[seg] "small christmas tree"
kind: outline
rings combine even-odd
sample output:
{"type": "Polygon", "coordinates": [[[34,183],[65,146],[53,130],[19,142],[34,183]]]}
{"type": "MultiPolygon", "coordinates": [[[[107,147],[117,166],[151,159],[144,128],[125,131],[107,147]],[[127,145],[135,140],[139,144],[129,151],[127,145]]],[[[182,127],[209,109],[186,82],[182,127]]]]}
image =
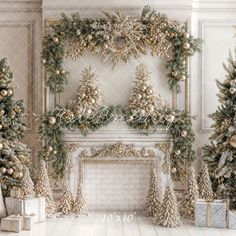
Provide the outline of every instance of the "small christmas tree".
{"type": "Polygon", "coordinates": [[[205,164],[203,164],[202,167],[202,169],[199,176],[199,184],[198,182],[199,190],[199,194],[201,198],[208,200],[212,200],[214,198],[213,189],[212,191],[212,186],[209,174],[207,165],[205,164]]]}
{"type": "Polygon", "coordinates": [[[155,219],[158,223],[158,214],[161,204],[162,200],[162,196],[161,189],[158,182],[157,177],[156,169],[153,169],[152,174],[151,172],[150,184],[148,194],[146,200],[147,200],[146,207],[147,215],[155,218],[155,219]]]}
{"type": "Polygon", "coordinates": [[[26,166],[24,166],[23,173],[23,177],[21,182],[22,184],[21,189],[21,193],[23,194],[21,194],[23,198],[31,196],[35,195],[34,194],[34,184],[31,178],[29,170],[26,166]]]}
{"type": "Polygon", "coordinates": [[[183,199],[181,202],[181,214],[192,218],[194,217],[195,203],[199,196],[198,187],[195,175],[193,169],[188,170],[187,183],[186,189],[184,193],[183,199]]]}
{"type": "Polygon", "coordinates": [[[214,128],[214,132],[210,138],[211,144],[204,146],[204,157],[207,162],[212,183],[213,190],[218,198],[226,198],[230,200],[230,208],[236,209],[236,173],[235,169],[236,151],[236,83],[236,60],[230,55],[229,60],[229,65],[224,67],[227,73],[226,78],[223,82],[217,81],[217,85],[219,89],[218,98],[220,104],[217,109],[214,113],[210,115],[214,122],[211,128],[214,128]]]}
{"type": "Polygon", "coordinates": [[[95,70],[91,65],[89,66],[84,68],[83,72],[82,73],[82,79],[78,88],[76,97],[69,106],[73,113],[77,117],[89,117],[92,115],[97,113],[100,107],[101,109],[102,105],[102,95],[100,89],[98,85],[96,85],[96,77],[95,70]]]}
{"type": "Polygon", "coordinates": [[[73,213],[73,205],[74,201],[73,196],[70,190],[69,189],[67,185],[64,189],[66,190],[63,193],[60,201],[59,210],[63,215],[68,215],[72,213],[73,213]]]}
{"type": "Polygon", "coordinates": [[[84,214],[88,215],[88,213],[86,201],[84,197],[83,189],[83,185],[80,183],[78,186],[77,193],[74,204],[74,212],[77,214],[84,214]]]}
{"type": "Polygon", "coordinates": [[[159,214],[159,224],[165,227],[176,227],[180,225],[181,224],[180,215],[178,210],[178,206],[176,197],[174,191],[172,187],[172,184],[169,184],[166,188],[164,195],[163,204],[162,202],[161,208],[159,214]]]}
{"type": "Polygon", "coordinates": [[[54,214],[56,210],[55,206],[55,202],[54,202],[52,189],[50,184],[48,175],[45,161],[43,160],[40,161],[40,166],[36,183],[35,188],[35,192],[37,197],[41,197],[39,196],[45,197],[46,203],[46,213],[49,217],[50,216],[54,214]]]}

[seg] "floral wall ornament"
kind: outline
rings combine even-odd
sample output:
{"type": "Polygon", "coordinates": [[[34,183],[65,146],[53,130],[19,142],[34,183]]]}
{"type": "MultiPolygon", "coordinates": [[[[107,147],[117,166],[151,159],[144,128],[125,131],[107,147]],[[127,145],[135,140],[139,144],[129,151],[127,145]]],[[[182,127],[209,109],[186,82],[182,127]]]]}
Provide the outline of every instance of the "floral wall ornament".
{"type": "Polygon", "coordinates": [[[171,90],[180,91],[180,81],[188,80],[188,69],[186,61],[197,51],[199,51],[201,41],[188,33],[186,27],[168,19],[164,14],[160,14],[146,6],[143,10],[141,16],[133,15],[122,16],[120,12],[114,13],[104,13],[104,17],[96,18],[81,18],[78,13],[74,13],[69,17],[62,13],[61,21],[51,26],[52,32],[48,35],[44,37],[42,56],[42,62],[46,69],[47,73],[47,84],[53,93],[59,93],[63,91],[67,81],[67,71],[63,69],[63,61],[64,57],[69,57],[75,60],[82,56],[86,50],[103,56],[104,61],[110,61],[114,66],[121,62],[128,62],[133,58],[137,58],[145,54],[150,47],[152,55],[157,55],[166,59],[166,66],[168,70],[168,83],[171,90]]]}

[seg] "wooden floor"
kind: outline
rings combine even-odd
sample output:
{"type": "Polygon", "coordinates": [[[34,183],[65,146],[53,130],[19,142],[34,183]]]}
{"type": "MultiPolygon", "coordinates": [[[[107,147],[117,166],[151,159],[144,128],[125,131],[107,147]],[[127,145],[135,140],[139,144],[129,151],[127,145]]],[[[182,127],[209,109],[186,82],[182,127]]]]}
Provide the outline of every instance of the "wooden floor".
{"type": "Polygon", "coordinates": [[[34,230],[30,232],[28,231],[22,231],[18,233],[0,232],[0,236],[7,236],[5,235],[18,236],[163,236],[232,236],[236,236],[236,230],[221,229],[209,228],[203,228],[195,227],[192,222],[186,223],[181,226],[177,228],[164,228],[159,226],[155,226],[150,218],[145,217],[142,213],[137,213],[134,217],[131,222],[124,222],[130,214],[129,212],[116,212],[115,214],[112,212],[93,212],[88,216],[81,216],[77,218],[53,218],[41,223],[35,224],[34,230]],[[112,214],[113,220],[108,219],[104,220],[105,213],[108,217],[108,214],[112,214]]]}

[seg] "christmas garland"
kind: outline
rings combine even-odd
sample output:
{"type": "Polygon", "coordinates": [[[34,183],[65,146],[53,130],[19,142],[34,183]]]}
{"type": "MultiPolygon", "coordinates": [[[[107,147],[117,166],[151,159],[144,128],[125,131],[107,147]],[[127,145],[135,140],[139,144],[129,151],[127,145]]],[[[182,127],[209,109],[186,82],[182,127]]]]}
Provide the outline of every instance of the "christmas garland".
{"type": "Polygon", "coordinates": [[[180,25],[176,22],[171,21],[164,15],[151,10],[147,5],[143,10],[141,16],[137,16],[129,15],[124,17],[119,12],[115,13],[105,13],[104,18],[81,18],[78,13],[73,13],[70,18],[63,13],[59,24],[51,26],[52,32],[44,38],[42,56],[42,61],[46,69],[48,77],[47,84],[53,93],[58,93],[62,92],[67,81],[67,76],[68,72],[63,68],[63,58],[67,56],[76,59],[84,54],[85,51],[88,50],[96,54],[101,54],[105,61],[111,61],[115,67],[120,61],[127,62],[133,58],[137,58],[146,53],[146,49],[150,47],[152,55],[157,55],[166,58],[166,66],[168,70],[168,83],[171,90],[180,91],[180,87],[179,82],[188,79],[188,70],[186,62],[189,57],[199,50],[200,40],[194,38],[188,33],[186,28],[180,25]]]}

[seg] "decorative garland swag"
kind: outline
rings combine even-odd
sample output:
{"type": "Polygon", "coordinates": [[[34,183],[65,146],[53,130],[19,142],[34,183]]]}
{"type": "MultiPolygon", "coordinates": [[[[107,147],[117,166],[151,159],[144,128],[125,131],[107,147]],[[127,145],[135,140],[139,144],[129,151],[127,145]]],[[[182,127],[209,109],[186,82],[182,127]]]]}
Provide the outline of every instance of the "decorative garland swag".
{"type": "Polygon", "coordinates": [[[146,54],[147,48],[150,48],[152,55],[157,55],[166,59],[166,67],[168,70],[168,82],[170,89],[180,92],[180,81],[185,81],[188,77],[188,70],[186,62],[189,57],[199,50],[201,41],[188,33],[186,27],[180,25],[176,22],[170,21],[166,15],[158,13],[150,8],[149,6],[145,6],[140,16],[129,15],[124,17],[119,12],[115,13],[105,13],[105,17],[95,18],[81,18],[79,14],[75,13],[68,17],[63,13],[59,24],[51,26],[52,31],[49,35],[45,37],[43,42],[42,61],[45,66],[48,75],[47,84],[53,93],[58,93],[63,92],[67,79],[68,72],[63,69],[63,57],[70,57],[76,60],[78,57],[83,55],[86,50],[96,54],[102,54],[104,61],[110,61],[114,66],[121,62],[127,62],[133,58],[137,58],[142,55],[146,54]]]}

